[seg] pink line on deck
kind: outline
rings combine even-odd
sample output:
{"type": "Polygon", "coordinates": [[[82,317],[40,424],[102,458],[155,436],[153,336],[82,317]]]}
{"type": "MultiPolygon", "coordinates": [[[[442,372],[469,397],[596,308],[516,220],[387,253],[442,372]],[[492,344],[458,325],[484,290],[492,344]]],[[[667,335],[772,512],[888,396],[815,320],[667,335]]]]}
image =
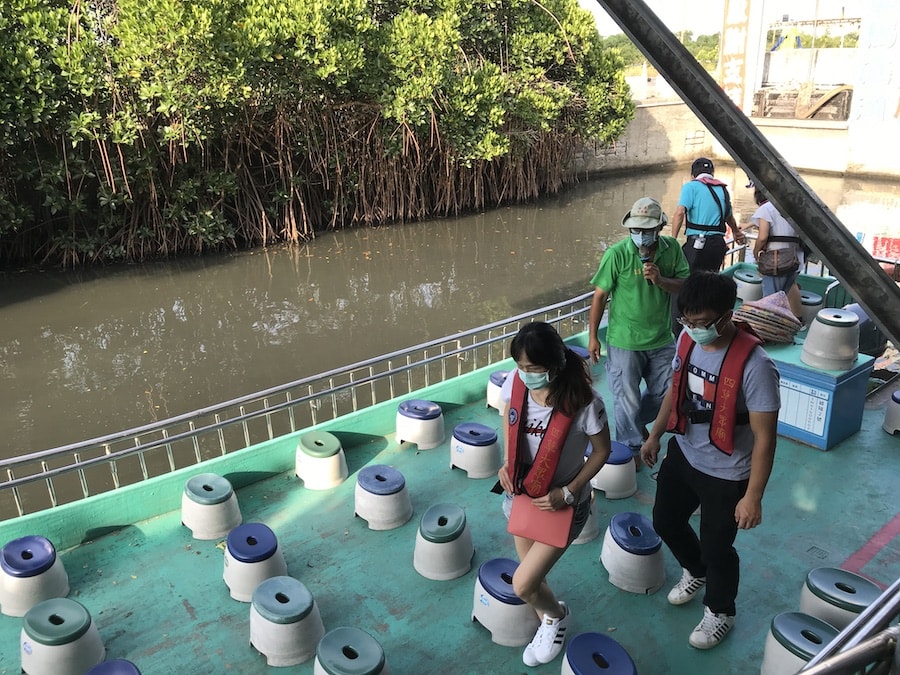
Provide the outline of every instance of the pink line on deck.
{"type": "Polygon", "coordinates": [[[897,514],[879,530],[859,549],[845,560],[841,567],[846,570],[857,573],[861,573],[862,568],[868,564],[891,541],[900,534],[900,514],[897,514]]]}

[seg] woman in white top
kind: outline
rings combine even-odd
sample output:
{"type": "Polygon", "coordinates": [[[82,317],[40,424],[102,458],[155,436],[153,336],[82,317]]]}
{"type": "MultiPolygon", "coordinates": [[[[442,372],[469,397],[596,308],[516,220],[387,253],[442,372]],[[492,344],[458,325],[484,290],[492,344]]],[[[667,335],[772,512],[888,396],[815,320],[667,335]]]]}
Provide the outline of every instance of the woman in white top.
{"type": "MultiPolygon", "coordinates": [[[[758,234],[753,251],[754,256],[758,261],[761,251],[784,250],[794,249],[802,267],[804,256],[799,236],[795,229],[778,211],[757,186],[753,195],[758,207],[749,220],[758,227],[758,234]]],[[[800,270],[796,270],[787,274],[776,276],[762,275],[763,296],[767,296],[780,291],[785,291],[792,311],[798,318],[802,317],[802,300],[796,281],[800,270]]]]}

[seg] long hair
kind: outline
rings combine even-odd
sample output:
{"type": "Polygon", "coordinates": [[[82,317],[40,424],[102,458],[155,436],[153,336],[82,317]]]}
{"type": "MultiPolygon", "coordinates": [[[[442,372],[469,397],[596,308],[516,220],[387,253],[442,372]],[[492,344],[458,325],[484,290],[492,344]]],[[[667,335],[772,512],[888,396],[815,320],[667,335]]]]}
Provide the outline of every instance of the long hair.
{"type": "Polygon", "coordinates": [[[590,403],[593,398],[590,373],[586,361],[566,346],[556,330],[550,324],[543,322],[533,322],[522,327],[510,343],[510,354],[516,362],[524,354],[531,363],[548,369],[551,380],[549,385],[547,402],[549,406],[571,416],[590,403]]]}

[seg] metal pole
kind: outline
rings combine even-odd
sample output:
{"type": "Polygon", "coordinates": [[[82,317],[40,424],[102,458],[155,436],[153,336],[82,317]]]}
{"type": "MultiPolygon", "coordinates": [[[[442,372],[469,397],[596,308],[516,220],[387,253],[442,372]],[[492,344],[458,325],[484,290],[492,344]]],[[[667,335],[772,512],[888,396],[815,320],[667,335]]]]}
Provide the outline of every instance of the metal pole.
{"type": "Polygon", "coordinates": [[[900,289],[813,191],[717,84],[642,0],[597,0],[705,125],[757,184],[764,187],[779,211],[790,216],[806,239],[827,262],[828,267],[896,346],[900,346],[900,289]]]}

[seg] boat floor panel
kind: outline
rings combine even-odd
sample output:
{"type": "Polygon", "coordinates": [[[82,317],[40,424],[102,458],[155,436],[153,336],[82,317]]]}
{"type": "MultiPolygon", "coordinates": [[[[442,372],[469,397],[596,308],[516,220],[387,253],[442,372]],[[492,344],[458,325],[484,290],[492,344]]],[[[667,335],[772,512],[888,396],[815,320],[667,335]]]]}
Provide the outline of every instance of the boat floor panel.
{"type": "MultiPolygon", "coordinates": [[[[521,649],[494,645],[487,630],[471,620],[474,585],[480,563],[496,557],[516,557],[501,511],[501,497],[490,492],[494,478],[474,480],[448,466],[451,431],[458,422],[480,422],[499,430],[501,419],[481,401],[464,407],[450,405],[444,415],[448,439],[438,448],[419,452],[412,444],[397,445],[393,437],[377,437],[346,449],[351,476],[331,491],[310,491],[289,471],[238,490],[244,522],[266,522],[276,533],[288,564],[288,573],[303,582],[316,598],[326,629],[352,625],[369,631],[383,646],[393,674],[557,673],[562,656],[547,665],[530,669],[521,663],[521,649]],[[431,581],[414,572],[412,558],[419,520],[430,504],[449,501],[464,508],[476,549],[470,572],[454,581],[431,581]],[[352,513],[356,472],[368,463],[391,464],[404,472],[414,509],[412,520],[395,530],[373,531],[352,513]]],[[[862,574],[884,587],[900,576],[900,520],[897,495],[900,439],[881,430],[884,406],[865,410],[862,430],[826,453],[779,437],[776,465],[764,500],[764,522],[759,528],[739,533],[736,546],[743,562],[736,627],[719,647],[705,652],[688,646],[687,637],[703,613],[699,600],[677,608],[666,603],[667,589],[681,577],[677,562],[665,551],[666,584],[653,595],[636,595],[611,586],[599,557],[604,530],[612,515],[625,510],[651,515],[656,473],[645,468],[638,474],[639,491],[630,498],[611,501],[595,493],[601,529],[597,539],[570,548],[549,575],[549,584],[572,609],[569,637],[589,630],[609,634],[628,650],[641,673],[692,674],[758,673],[770,620],[779,612],[796,610],[806,573],[815,566],[840,566],[862,574]]],[[[89,608],[107,648],[107,658],[129,658],[146,674],[275,672],[249,644],[249,604],[232,600],[222,579],[224,541],[194,541],[176,511],[119,529],[61,554],[70,578],[71,596],[89,608]]],[[[18,673],[20,619],[0,616],[0,673],[18,673]]],[[[312,661],[277,672],[313,673],[312,661]]],[[[600,385],[608,405],[612,399],[600,385]]]]}

